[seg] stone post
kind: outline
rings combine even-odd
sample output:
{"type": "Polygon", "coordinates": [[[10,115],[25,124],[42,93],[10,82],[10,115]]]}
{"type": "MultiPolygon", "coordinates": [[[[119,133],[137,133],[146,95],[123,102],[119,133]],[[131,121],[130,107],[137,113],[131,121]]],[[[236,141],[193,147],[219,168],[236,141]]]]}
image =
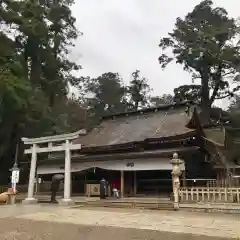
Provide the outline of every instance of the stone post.
{"type": "Polygon", "coordinates": [[[170,162],[172,165],[172,175],[173,189],[174,207],[175,210],[179,210],[179,196],[180,180],[179,178],[181,174],[181,170],[180,165],[184,162],[178,158],[178,154],[176,153],[173,154],[173,158],[170,162]]]}
{"type": "Polygon", "coordinates": [[[27,198],[22,201],[23,204],[33,204],[37,203],[37,199],[34,198],[34,193],[35,177],[36,173],[37,155],[37,145],[34,143],[32,147],[32,153],[30,169],[29,179],[28,188],[28,193],[27,198]]]}

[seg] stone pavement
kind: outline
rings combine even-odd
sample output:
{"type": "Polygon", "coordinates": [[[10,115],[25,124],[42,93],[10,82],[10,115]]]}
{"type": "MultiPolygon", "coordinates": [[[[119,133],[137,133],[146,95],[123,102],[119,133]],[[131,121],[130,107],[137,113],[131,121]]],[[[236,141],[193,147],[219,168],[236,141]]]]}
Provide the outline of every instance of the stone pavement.
{"type": "MultiPolygon", "coordinates": [[[[205,237],[216,237],[225,239],[232,238],[236,238],[240,237],[240,215],[235,215],[183,212],[153,211],[130,209],[103,209],[69,208],[64,208],[57,206],[44,205],[26,206],[17,205],[15,206],[0,206],[0,223],[7,219],[16,225],[20,221],[30,224],[51,224],[55,226],[55,224],[75,225],[75,227],[94,229],[96,228],[119,229],[123,229],[120,231],[134,231],[138,230],[143,232],[148,231],[152,231],[164,234],[174,233],[179,234],[188,234],[188,236],[199,235],[205,236],[204,239],[208,239],[205,237]]],[[[104,238],[95,238],[99,240],[104,238]]],[[[194,238],[185,238],[189,240],[194,238]]],[[[125,238],[129,240],[133,238],[125,238]]],[[[148,240],[152,238],[144,238],[148,240]]]]}

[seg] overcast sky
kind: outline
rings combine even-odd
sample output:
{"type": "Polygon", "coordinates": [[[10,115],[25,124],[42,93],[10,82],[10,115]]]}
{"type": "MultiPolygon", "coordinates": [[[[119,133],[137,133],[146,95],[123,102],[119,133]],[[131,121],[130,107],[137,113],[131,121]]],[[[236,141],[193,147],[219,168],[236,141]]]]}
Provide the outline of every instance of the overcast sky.
{"type": "MultiPolygon", "coordinates": [[[[160,50],[158,46],[160,38],[165,36],[173,29],[175,21],[177,17],[183,17],[196,5],[201,1],[197,0],[123,0],[119,1],[115,0],[77,0],[73,8],[73,13],[77,20],[77,28],[85,34],[78,40],[77,45],[73,53],[73,59],[82,65],[83,69],[79,75],[96,77],[105,72],[116,72],[120,73],[125,82],[129,81],[131,73],[138,68],[143,76],[147,77],[153,90],[153,95],[161,95],[165,93],[173,93],[173,89],[179,85],[191,83],[191,77],[187,72],[183,71],[181,66],[173,63],[168,68],[163,71],[158,63],[158,58],[160,54],[160,50]]],[[[225,7],[228,11],[230,16],[237,17],[240,15],[239,8],[239,0],[215,0],[215,5],[225,7]]]]}

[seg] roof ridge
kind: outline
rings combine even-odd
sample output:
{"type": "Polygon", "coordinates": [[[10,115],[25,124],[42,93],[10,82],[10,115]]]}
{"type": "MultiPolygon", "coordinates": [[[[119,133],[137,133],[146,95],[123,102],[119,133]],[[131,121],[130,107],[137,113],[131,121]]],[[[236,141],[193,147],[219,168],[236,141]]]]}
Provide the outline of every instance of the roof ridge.
{"type": "Polygon", "coordinates": [[[162,110],[167,110],[173,108],[183,107],[187,105],[192,105],[197,104],[194,101],[186,100],[187,101],[175,102],[171,104],[162,104],[155,107],[150,107],[137,110],[132,111],[128,111],[111,114],[108,114],[102,117],[101,119],[103,120],[110,119],[110,118],[123,116],[139,114],[140,113],[144,113],[157,111],[162,110]]]}

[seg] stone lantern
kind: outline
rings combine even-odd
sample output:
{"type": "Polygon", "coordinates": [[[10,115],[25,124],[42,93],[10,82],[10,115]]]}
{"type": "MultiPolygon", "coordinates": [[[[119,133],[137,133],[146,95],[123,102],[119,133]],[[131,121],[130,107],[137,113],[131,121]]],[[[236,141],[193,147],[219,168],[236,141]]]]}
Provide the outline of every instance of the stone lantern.
{"type": "Polygon", "coordinates": [[[174,205],[174,209],[177,210],[179,209],[179,196],[180,180],[179,178],[182,172],[181,171],[180,165],[184,163],[183,162],[182,160],[178,158],[178,154],[174,152],[172,160],[170,162],[172,165],[172,177],[173,191],[174,205]]]}

